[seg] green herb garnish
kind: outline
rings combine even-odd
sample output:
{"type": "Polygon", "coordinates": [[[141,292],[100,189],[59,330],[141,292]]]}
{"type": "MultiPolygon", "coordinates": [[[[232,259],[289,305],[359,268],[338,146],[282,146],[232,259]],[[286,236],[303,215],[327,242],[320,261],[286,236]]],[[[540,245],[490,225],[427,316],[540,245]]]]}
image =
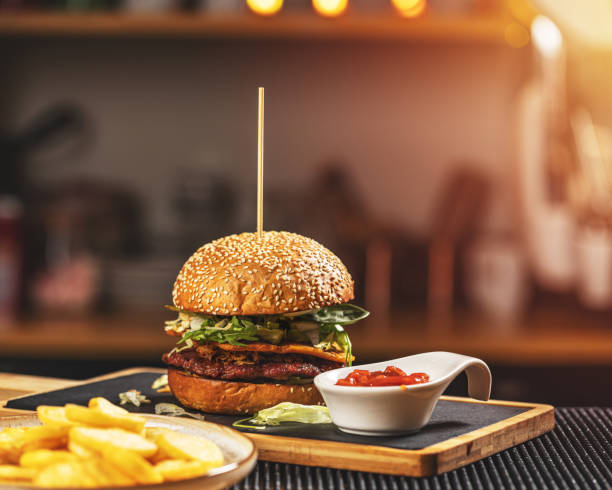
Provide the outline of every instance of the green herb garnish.
{"type": "Polygon", "coordinates": [[[352,348],[350,340],[343,327],[354,323],[368,316],[369,312],[355,305],[344,304],[325,307],[317,310],[300,313],[293,313],[285,315],[231,316],[210,315],[190,312],[173,307],[167,308],[180,314],[176,320],[166,321],[166,329],[183,334],[176,347],[177,351],[193,348],[195,342],[204,342],[211,341],[245,347],[245,342],[260,341],[276,345],[284,341],[307,343],[325,351],[346,353],[345,363],[351,366],[352,348]]]}
{"type": "Polygon", "coordinates": [[[257,328],[252,322],[233,316],[229,322],[223,323],[223,321],[216,322],[212,319],[205,320],[202,324],[199,329],[186,332],[177,345],[185,344],[188,340],[201,342],[212,341],[223,343],[227,343],[237,346],[245,346],[244,341],[257,341],[259,338],[257,334],[257,328]],[[221,322],[223,325],[217,327],[221,322]]]}

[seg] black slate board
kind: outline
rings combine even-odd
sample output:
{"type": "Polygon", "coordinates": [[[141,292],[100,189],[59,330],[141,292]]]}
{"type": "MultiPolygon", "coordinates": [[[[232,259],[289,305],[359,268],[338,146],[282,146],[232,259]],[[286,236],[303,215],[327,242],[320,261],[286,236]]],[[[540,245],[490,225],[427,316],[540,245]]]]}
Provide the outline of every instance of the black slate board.
{"type": "MultiPolygon", "coordinates": [[[[346,434],[337,429],[333,424],[285,424],[260,430],[236,429],[242,432],[262,433],[271,435],[381,446],[400,449],[417,450],[481,428],[524,412],[529,408],[492,405],[441,400],[437,405],[428,425],[415,434],[401,436],[379,437],[370,437],[346,434]]],[[[151,388],[153,381],[159,376],[159,372],[141,372],[45,393],[28,396],[10,401],[6,404],[6,408],[29,410],[35,410],[38,405],[63,405],[67,403],[86,405],[90,397],[101,396],[115,403],[119,403],[118,394],[133,389],[139,390],[151,400],[151,404],[144,404],[139,407],[129,405],[123,406],[133,412],[154,413],[154,406],[158,403],[179,403],[172,395],[167,393],[160,394],[151,388]]],[[[206,414],[206,420],[224,425],[231,426],[233,422],[243,417],[206,414]]]]}

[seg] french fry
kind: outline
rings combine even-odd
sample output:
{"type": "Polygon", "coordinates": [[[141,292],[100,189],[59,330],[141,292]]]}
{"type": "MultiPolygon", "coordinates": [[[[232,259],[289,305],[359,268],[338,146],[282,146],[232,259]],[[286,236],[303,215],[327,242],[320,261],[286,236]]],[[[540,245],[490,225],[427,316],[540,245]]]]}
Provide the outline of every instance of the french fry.
{"type": "Polygon", "coordinates": [[[82,462],[84,471],[95,481],[97,486],[120,486],[133,485],[137,482],[124,473],[109,462],[103,459],[98,458],[94,458],[82,462]]]}
{"type": "MultiPolygon", "coordinates": [[[[158,427],[145,427],[145,437],[149,440],[155,443],[156,439],[167,429],[158,427]]],[[[168,453],[158,446],[158,450],[152,457],[148,458],[151,463],[156,464],[169,459],[173,459],[168,453]]]]}
{"type": "Polygon", "coordinates": [[[19,466],[15,465],[0,465],[0,481],[30,481],[35,476],[36,472],[33,468],[23,468],[19,466]]]}
{"type": "Polygon", "coordinates": [[[68,420],[82,424],[88,426],[98,426],[97,415],[96,413],[87,407],[82,406],[73,404],[66,404],[64,408],[65,408],[65,413],[68,420]]]}
{"type": "Polygon", "coordinates": [[[46,426],[63,428],[78,425],[78,423],[70,420],[66,417],[66,412],[64,407],[42,405],[37,407],[37,414],[40,421],[46,426]]]}
{"type": "Polygon", "coordinates": [[[84,467],[82,462],[66,462],[54,464],[43,469],[33,477],[33,484],[38,486],[47,487],[95,487],[96,483],[95,479],[89,475],[84,467]]]}
{"type": "Polygon", "coordinates": [[[67,446],[69,451],[76,456],[83,459],[88,459],[96,457],[96,453],[73,441],[69,440],[67,446]]]}
{"type": "Polygon", "coordinates": [[[26,430],[26,428],[20,427],[4,427],[0,432],[0,442],[4,440],[15,440],[15,438],[20,438],[26,430]]]}
{"type": "Polygon", "coordinates": [[[163,482],[163,478],[160,473],[155,470],[155,467],[139,454],[132,451],[121,449],[106,448],[101,452],[106,460],[140,484],[153,484],[163,482]]]}
{"type": "Polygon", "coordinates": [[[21,428],[6,428],[0,432],[0,464],[12,463],[14,464],[18,462],[21,455],[24,442],[24,437],[25,429],[21,428]]]}
{"type": "Polygon", "coordinates": [[[172,481],[193,478],[207,474],[211,467],[206,463],[196,460],[187,461],[183,460],[170,459],[161,462],[155,465],[155,469],[163,476],[164,480],[172,481]]]}
{"type": "Polygon", "coordinates": [[[114,450],[128,450],[136,453],[146,458],[151,456],[157,452],[158,448],[156,444],[137,434],[121,429],[105,429],[85,427],[75,427],[70,430],[69,441],[83,446],[87,449],[93,450],[97,452],[103,452],[107,449],[114,450]]]}
{"type": "Polygon", "coordinates": [[[113,405],[105,399],[101,398],[97,400],[104,400],[104,402],[97,402],[94,407],[89,408],[71,404],[65,406],[66,415],[69,420],[86,425],[97,427],[121,428],[132,432],[141,433],[145,427],[146,419],[140,416],[132,414],[119,407],[113,405]]]}
{"type": "Polygon", "coordinates": [[[158,437],[167,431],[171,430],[163,427],[146,427],[145,430],[145,437],[153,442],[155,442],[158,437]]]}
{"type": "Polygon", "coordinates": [[[22,454],[19,462],[20,466],[28,468],[40,468],[52,465],[52,464],[64,462],[78,461],[80,459],[74,454],[65,450],[59,450],[39,449],[37,450],[29,451],[22,454]]]}
{"type": "Polygon", "coordinates": [[[207,464],[209,470],[222,465],[224,461],[222,452],[216,444],[210,440],[188,434],[180,433],[165,429],[163,429],[155,432],[154,441],[164,452],[174,459],[197,460],[207,464]]]}
{"type": "Polygon", "coordinates": [[[148,458],[147,459],[154,465],[158,463],[172,458],[168,455],[162,450],[158,448],[158,451],[152,456],[148,458]]]}
{"type": "Polygon", "coordinates": [[[0,431],[0,484],[15,483],[45,487],[109,487],[151,484],[188,479],[207,474],[210,470],[223,464],[223,453],[212,441],[161,427],[145,427],[146,419],[113,404],[104,398],[98,397],[90,400],[88,407],[71,404],[60,407],[43,405],[37,408],[38,416],[43,425],[24,428],[7,428],[0,431]]]}
{"type": "Polygon", "coordinates": [[[7,446],[0,445],[0,465],[5,464],[14,464],[18,462],[21,454],[21,449],[15,446],[11,445],[12,446],[6,445],[7,446]]]}
{"type": "Polygon", "coordinates": [[[119,406],[115,405],[106,399],[102,397],[95,397],[91,398],[88,404],[89,408],[96,409],[100,410],[106,413],[118,415],[127,415],[131,413],[129,411],[119,406]]]}
{"type": "Polygon", "coordinates": [[[131,413],[123,408],[113,404],[105,398],[99,397],[90,399],[89,407],[103,414],[107,418],[108,422],[114,424],[111,426],[121,428],[135,432],[140,434],[144,431],[146,420],[144,417],[131,413]]]}
{"type": "Polygon", "coordinates": [[[66,446],[68,431],[68,427],[55,427],[43,425],[44,426],[29,427],[23,434],[23,442],[22,450],[23,452],[36,450],[37,449],[54,449],[66,446]]]}
{"type": "Polygon", "coordinates": [[[101,471],[113,480],[110,485],[115,486],[121,486],[134,485],[138,482],[134,479],[117,467],[110,462],[105,459],[96,459],[96,462],[100,471],[101,471]]]}

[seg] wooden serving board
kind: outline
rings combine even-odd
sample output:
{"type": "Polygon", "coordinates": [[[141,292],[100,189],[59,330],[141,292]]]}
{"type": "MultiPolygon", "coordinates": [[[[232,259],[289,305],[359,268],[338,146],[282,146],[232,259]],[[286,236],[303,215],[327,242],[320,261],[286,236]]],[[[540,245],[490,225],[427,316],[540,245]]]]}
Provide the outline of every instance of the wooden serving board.
{"type": "MultiPolygon", "coordinates": [[[[536,437],[554,428],[554,408],[549,405],[502,401],[481,402],[466,398],[442,397],[436,408],[429,424],[416,434],[396,437],[376,437],[358,436],[342,433],[332,424],[287,424],[262,431],[240,429],[257,444],[260,459],[277,462],[420,477],[440,474],[468,464],[536,437]]],[[[151,387],[152,381],[166,371],[152,368],[135,368],[81,382],[72,382],[64,388],[56,389],[57,383],[52,387],[53,391],[40,390],[41,383],[37,383],[38,393],[22,396],[8,400],[4,409],[15,413],[21,410],[33,410],[39,404],[62,405],[67,402],[85,404],[92,396],[103,396],[116,403],[120,392],[136,388],[149,397],[153,403],[135,407],[125,407],[135,412],[152,412],[156,403],[179,403],[169,394],[157,394],[151,387]]],[[[240,417],[207,414],[206,420],[229,426],[240,417]]]]}

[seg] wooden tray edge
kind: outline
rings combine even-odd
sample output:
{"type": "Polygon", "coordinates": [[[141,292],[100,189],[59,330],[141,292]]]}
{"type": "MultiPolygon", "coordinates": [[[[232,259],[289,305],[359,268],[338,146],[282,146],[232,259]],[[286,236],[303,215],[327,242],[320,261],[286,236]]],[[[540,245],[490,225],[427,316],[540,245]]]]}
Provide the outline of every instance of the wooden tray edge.
{"type": "Polygon", "coordinates": [[[533,404],[530,410],[501,421],[454,438],[425,448],[421,452],[435,456],[434,474],[440,474],[469,464],[519,444],[535,438],[553,429],[555,425],[554,407],[550,405],[538,404],[533,404]]]}
{"type": "MultiPolygon", "coordinates": [[[[268,461],[315,466],[323,466],[341,469],[419,477],[431,476],[449,471],[471,463],[536,437],[554,428],[554,406],[521,402],[494,401],[487,402],[495,405],[529,407],[527,411],[496,423],[419,450],[411,450],[356,444],[246,433],[257,445],[260,459],[268,461]]],[[[476,400],[457,397],[443,397],[443,399],[473,403],[483,403],[476,400]]]]}

